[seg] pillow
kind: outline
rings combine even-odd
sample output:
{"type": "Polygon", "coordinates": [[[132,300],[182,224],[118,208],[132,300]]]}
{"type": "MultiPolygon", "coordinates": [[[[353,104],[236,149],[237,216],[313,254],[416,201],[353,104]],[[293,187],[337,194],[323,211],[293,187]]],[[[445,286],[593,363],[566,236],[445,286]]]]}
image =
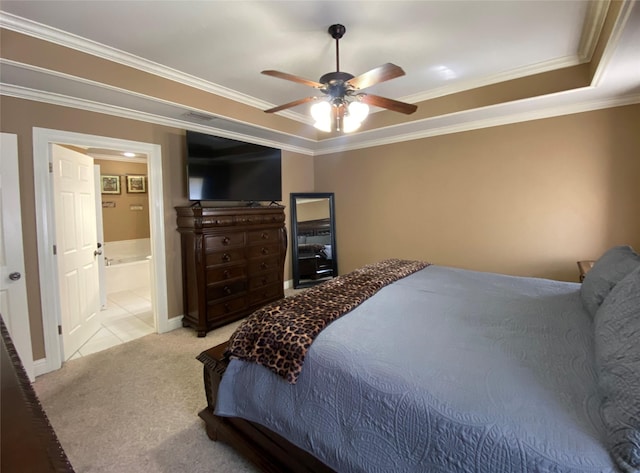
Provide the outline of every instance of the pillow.
{"type": "Polygon", "coordinates": [[[610,249],[606,252],[597,260],[592,268],[586,274],[580,290],[581,298],[584,306],[593,317],[600,306],[614,286],[628,274],[632,272],[635,268],[640,267],[640,256],[634,252],[630,246],[618,246],[610,249]]]}
{"type": "Polygon", "coordinates": [[[601,411],[607,431],[607,443],[610,454],[624,472],[640,472],[640,266],[615,286],[597,311],[594,322],[595,328],[595,345],[596,365],[598,373],[598,385],[601,397],[601,411]]]}

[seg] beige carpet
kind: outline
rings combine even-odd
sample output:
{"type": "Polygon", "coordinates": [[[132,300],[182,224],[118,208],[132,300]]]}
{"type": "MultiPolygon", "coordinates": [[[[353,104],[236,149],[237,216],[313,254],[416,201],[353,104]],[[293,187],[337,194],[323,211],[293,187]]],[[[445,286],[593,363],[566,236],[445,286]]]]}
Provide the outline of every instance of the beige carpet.
{"type": "Polygon", "coordinates": [[[211,332],[204,338],[197,338],[194,331],[182,328],[162,335],[153,334],[113,348],[65,363],[62,369],[37,378],[34,387],[63,447],[77,473],[94,472],[160,472],[169,473],[178,472],[197,473],[201,472],[252,473],[258,471],[224,444],[210,441],[206,435],[203,423],[196,414],[206,405],[202,376],[202,364],[195,359],[199,353],[229,338],[237,323],[211,332]]]}

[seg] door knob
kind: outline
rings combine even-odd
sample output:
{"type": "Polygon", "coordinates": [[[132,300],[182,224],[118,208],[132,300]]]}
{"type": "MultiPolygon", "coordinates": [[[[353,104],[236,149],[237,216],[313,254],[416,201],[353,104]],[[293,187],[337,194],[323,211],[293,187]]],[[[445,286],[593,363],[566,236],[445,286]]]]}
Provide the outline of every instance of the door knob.
{"type": "Polygon", "coordinates": [[[18,272],[13,272],[9,274],[9,279],[13,281],[16,281],[20,279],[21,278],[21,274],[18,272]]]}
{"type": "Polygon", "coordinates": [[[94,253],[94,257],[100,255],[102,255],[102,251],[100,250],[95,250],[94,253]]]}

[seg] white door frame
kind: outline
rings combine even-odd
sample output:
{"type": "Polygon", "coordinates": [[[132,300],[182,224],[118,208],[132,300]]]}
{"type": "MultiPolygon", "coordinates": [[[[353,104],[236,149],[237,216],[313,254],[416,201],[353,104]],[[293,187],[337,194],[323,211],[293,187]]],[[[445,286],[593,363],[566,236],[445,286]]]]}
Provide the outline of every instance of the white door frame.
{"type": "Polygon", "coordinates": [[[53,254],[53,246],[55,242],[55,218],[52,182],[50,176],[49,167],[52,162],[52,143],[103,148],[143,153],[148,156],[148,167],[150,219],[150,237],[152,249],[152,301],[155,318],[155,326],[158,333],[166,332],[176,327],[169,323],[168,312],[163,198],[161,146],[153,144],[72,132],[33,127],[33,150],[35,194],[40,291],[45,350],[45,360],[36,364],[36,375],[59,369],[62,364],[62,347],[58,329],[61,319],[61,315],[56,261],[53,254]]]}

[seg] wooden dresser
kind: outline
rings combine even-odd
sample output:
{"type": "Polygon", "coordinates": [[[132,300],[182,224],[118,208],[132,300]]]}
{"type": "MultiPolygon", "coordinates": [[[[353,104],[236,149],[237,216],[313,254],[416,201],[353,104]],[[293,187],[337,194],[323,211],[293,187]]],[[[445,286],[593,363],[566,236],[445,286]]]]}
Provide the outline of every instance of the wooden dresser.
{"type": "Polygon", "coordinates": [[[178,230],[181,235],[182,271],[184,308],[183,326],[194,327],[199,337],[204,337],[208,331],[244,317],[265,304],[284,297],[284,263],[287,244],[284,207],[176,207],[178,230]]]}

